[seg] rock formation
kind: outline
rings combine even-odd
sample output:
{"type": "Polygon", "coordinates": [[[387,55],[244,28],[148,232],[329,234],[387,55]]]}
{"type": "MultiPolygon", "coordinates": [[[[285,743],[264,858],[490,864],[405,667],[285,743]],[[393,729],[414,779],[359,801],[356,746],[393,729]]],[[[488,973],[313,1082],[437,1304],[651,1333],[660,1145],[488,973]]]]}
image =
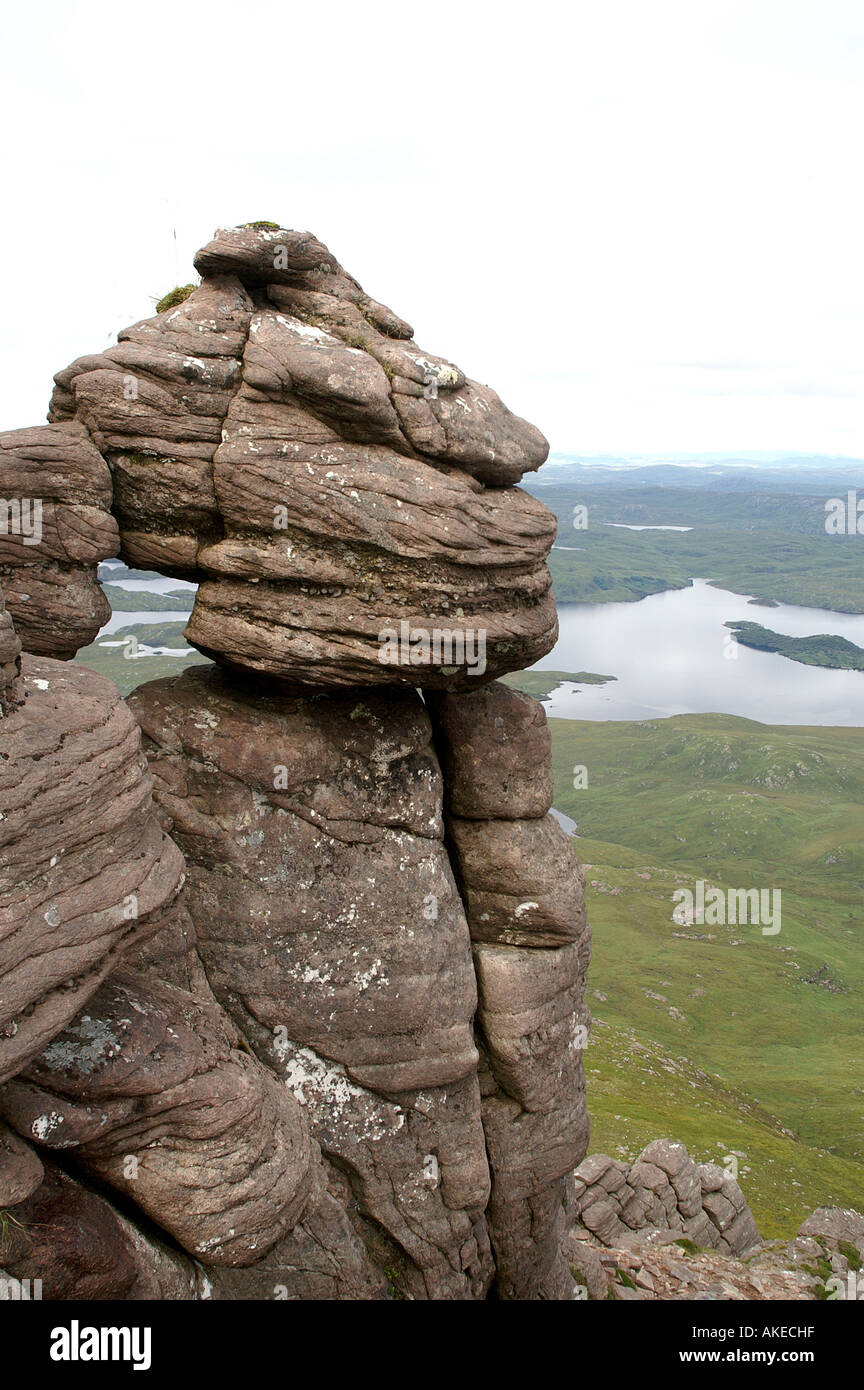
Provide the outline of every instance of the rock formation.
{"type": "Polygon", "coordinates": [[[598,1153],[585,1159],[567,1182],[568,1221],[563,1247],[581,1299],[706,1301],[723,1300],[811,1300],[860,1298],[858,1271],[864,1258],[864,1215],[847,1209],[821,1207],[805,1220],[792,1240],[762,1241],[739,1183],[715,1164],[695,1164],[682,1143],[663,1139],[650,1143],[631,1166],[598,1153]]]}
{"type": "Polygon", "coordinates": [[[34,1280],[49,1299],[499,1299],[679,1296],[780,1287],[791,1296],[816,1296],[806,1259],[844,1274],[864,1238],[856,1213],[817,1212],[783,1256],[762,1245],[741,1191],[718,1167],[693,1164],[682,1145],[658,1140],[631,1166],[587,1151],[584,988],[590,948],[581,870],[553,816],[550,738],[541,704],[495,681],[551,650],[557,626],[546,561],[555,517],[515,484],[547,456],[544,438],[453,364],[419,349],[408,324],[367,295],[314,236],[256,224],[221,233],[195,257],[201,285],[57,375],[48,425],[0,436],[0,679],[0,1297],[21,1297],[34,1280]],[[216,662],[140,687],[125,704],[109,681],[69,661],[109,616],[96,565],[113,555],[199,584],[187,638],[216,662]],[[692,1277],[667,1247],[678,1238],[709,1249],[692,1277]],[[716,1262],[756,1249],[766,1272],[718,1273],[716,1262]]]}
{"type": "Polygon", "coordinates": [[[569,1298],[575,1285],[562,1254],[562,1183],[586,1152],[583,983],[589,954],[580,875],[551,807],[551,748],[541,705],[491,681],[550,650],[558,627],[545,560],[556,530],[553,515],[514,484],[547,456],[544,438],[453,364],[419,349],[406,322],[369,296],[310,235],[253,226],[219,234],[195,259],[203,282],[186,297],[58,374],[47,426],[0,435],[0,488],[13,503],[0,553],[10,615],[0,612],[2,859],[0,942],[0,1191],[19,1233],[48,1215],[61,1233],[57,1250],[16,1238],[0,1254],[9,1279],[37,1278],[58,1298],[77,1280],[93,1297],[485,1298],[569,1298]],[[90,640],[107,615],[95,566],[112,555],[199,584],[187,638],[217,662],[139,688],[125,704],[106,680],[61,662],[90,640]]]}
{"type": "Polygon", "coordinates": [[[695,1164],[682,1143],[658,1139],[647,1146],[632,1166],[599,1154],[590,1156],[574,1171],[573,1217],[595,1240],[610,1247],[635,1230],[671,1231],[697,1245],[741,1256],[761,1244],[758,1229],[738,1183],[716,1164],[695,1164]]]}
{"type": "Polygon", "coordinates": [[[117,347],[77,361],[57,376],[50,417],[57,428],[83,425],[111,468],[121,554],[129,563],[200,582],[187,639],[220,661],[304,685],[473,686],[461,643],[482,631],[486,678],[529,665],[553,646],[558,627],[545,559],[555,535],[555,519],[539,501],[511,486],[546,458],[547,444],[536,429],[509,413],[494,392],[467,379],[459,368],[418,348],[406,323],[366,295],[320,243],[306,233],[249,229],[221,232],[195,259],[203,282],[183,303],[121,333],[117,347]],[[379,633],[420,634],[401,660],[383,662],[379,633]],[[421,649],[428,633],[452,634],[438,639],[430,660],[421,649]]]}

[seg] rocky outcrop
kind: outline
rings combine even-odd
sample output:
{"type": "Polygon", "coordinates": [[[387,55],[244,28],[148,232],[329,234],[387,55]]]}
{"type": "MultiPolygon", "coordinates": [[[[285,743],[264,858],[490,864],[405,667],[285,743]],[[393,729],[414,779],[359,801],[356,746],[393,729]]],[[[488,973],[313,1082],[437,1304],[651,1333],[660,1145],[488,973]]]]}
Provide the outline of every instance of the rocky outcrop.
{"type": "Polygon", "coordinates": [[[614,1247],[635,1231],[670,1231],[698,1245],[741,1256],[762,1243],[753,1217],[739,1184],[716,1164],[695,1164],[681,1142],[657,1139],[647,1146],[631,1166],[602,1154],[591,1155],[574,1171],[573,1218],[598,1243],[614,1247]]]}
{"type": "Polygon", "coordinates": [[[563,1253],[564,1177],[586,1153],[584,983],[589,951],[580,873],[551,809],[550,735],[538,702],[489,682],[550,650],[558,630],[546,559],[556,530],[553,514],[515,484],[547,456],[544,438],[453,364],[420,350],[407,323],[368,296],[313,236],[258,225],[221,233],[195,258],[203,283],[186,296],[57,375],[49,426],[0,436],[0,491],[40,500],[40,536],[5,535],[0,564],[26,657],[0,611],[0,1112],[0,1183],[18,1232],[31,1220],[57,1222],[58,1245],[3,1246],[0,1262],[12,1279],[40,1278],[57,1298],[79,1283],[88,1298],[467,1299],[572,1297],[574,1282],[563,1253]],[[94,566],[119,550],[125,561],[199,584],[187,637],[219,663],[139,688],[127,705],[94,673],[57,663],[93,637],[106,615],[94,566]]]}
{"type": "Polygon", "coordinates": [[[492,1273],[484,1217],[488,1185],[472,1023],[477,1001],[468,930],[443,843],[442,786],[427,714],[417,694],[359,693],[312,698],[255,693],[211,667],[141,687],[129,700],[142,726],[161,807],[188,862],[184,899],[209,984],[255,1051],[301,1101],[324,1151],[350,1178],[360,1214],[386,1232],[405,1257],[407,1287],[424,1297],[464,1297],[484,1292],[492,1273]]]}
{"type": "Polygon", "coordinates": [[[20,1071],[77,1012],[124,955],[156,928],[155,914],[173,899],[182,882],[182,857],[157,824],[138,726],[112,684],[86,669],[53,660],[24,657],[19,703],[0,721],[0,977],[0,1081],[20,1071]]]}
{"type": "Polygon", "coordinates": [[[564,1180],[584,1155],[588,1139],[582,1058],[589,1018],[583,1002],[590,947],[581,880],[568,839],[548,811],[552,800],[550,744],[542,705],[502,684],[468,695],[437,695],[429,698],[441,755],[448,774],[448,837],[472,939],[479,998],[476,1025],[483,1061],[483,1118],[492,1179],[489,1219],[500,1297],[560,1299],[571,1295],[572,1281],[562,1254],[564,1180]],[[503,775],[497,789],[489,770],[500,765],[503,775]]]}
{"type": "Polygon", "coordinates": [[[26,652],[65,659],[90,642],[111,614],[109,606],[95,575],[99,561],[117,554],[119,536],[117,523],[111,513],[112,489],[110,469],[79,421],[0,433],[0,521],[0,573],[8,608],[26,652]]]}
{"type": "Polygon", "coordinates": [[[576,1297],[589,1300],[762,1301],[843,1299],[860,1297],[857,1274],[864,1251],[864,1215],[848,1209],[820,1208],[803,1222],[795,1239],[762,1241],[740,1185],[717,1164],[695,1164],[682,1143],[661,1138],[648,1145],[631,1166],[598,1153],[586,1158],[567,1182],[568,1221],[563,1246],[576,1286],[576,1297]]]}

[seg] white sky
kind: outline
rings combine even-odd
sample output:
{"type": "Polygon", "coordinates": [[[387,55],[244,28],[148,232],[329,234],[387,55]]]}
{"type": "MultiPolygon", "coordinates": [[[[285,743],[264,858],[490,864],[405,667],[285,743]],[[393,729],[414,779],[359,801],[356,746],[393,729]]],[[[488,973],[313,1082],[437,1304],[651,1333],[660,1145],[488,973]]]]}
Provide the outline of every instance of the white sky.
{"type": "Polygon", "coordinates": [[[556,449],[574,452],[788,450],[864,455],[862,341],[864,317],[864,9],[859,0],[572,0],[566,4],[357,0],[350,4],[146,0],[140,5],[21,0],[5,21],[2,59],[4,338],[0,429],[42,421],[53,374],[76,356],[108,346],[119,328],[151,313],[154,298],[191,278],[191,256],[217,226],[263,218],[315,232],[370,293],[410,320],[423,347],[447,355],[541,427],[556,449]]]}

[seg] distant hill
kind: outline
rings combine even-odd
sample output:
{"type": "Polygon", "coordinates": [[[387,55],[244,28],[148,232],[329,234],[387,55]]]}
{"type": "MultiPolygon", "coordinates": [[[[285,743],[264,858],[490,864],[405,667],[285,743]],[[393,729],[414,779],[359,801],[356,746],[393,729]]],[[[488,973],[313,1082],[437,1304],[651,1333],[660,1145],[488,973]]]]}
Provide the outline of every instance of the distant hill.
{"type": "Polygon", "coordinates": [[[650,460],[617,456],[583,456],[556,453],[552,455],[539,473],[528,477],[522,484],[530,490],[564,483],[606,486],[621,490],[644,486],[722,491],[814,492],[832,488],[864,487],[864,460],[830,456],[764,456],[760,458],[708,455],[650,460]]]}

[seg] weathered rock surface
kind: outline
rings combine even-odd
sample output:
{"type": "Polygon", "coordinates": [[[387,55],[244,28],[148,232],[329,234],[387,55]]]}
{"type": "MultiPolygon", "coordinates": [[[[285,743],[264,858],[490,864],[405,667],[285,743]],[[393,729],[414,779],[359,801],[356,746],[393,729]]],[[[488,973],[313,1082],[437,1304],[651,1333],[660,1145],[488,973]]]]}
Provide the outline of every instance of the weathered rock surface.
{"type": "Polygon", "coordinates": [[[0,1121],[0,1210],[5,1210],[16,1206],[32,1195],[43,1179],[43,1166],[34,1150],[4,1124],[0,1121]]]}
{"type": "Polygon", "coordinates": [[[447,826],[454,868],[465,905],[473,941],[539,948],[561,946],[581,939],[586,929],[583,875],[574,857],[571,841],[552,815],[534,820],[467,821],[449,817],[447,826]]]}
{"type": "Polygon", "coordinates": [[[24,657],[21,703],[0,720],[0,1044],[0,1081],[22,1069],[75,1014],[127,951],[154,929],[154,914],[170,902],[182,883],[182,857],[157,824],[138,727],[111,683],[84,668],[48,659],[24,657]]]}
{"type": "MultiPolygon", "coordinates": [[[[123,559],[201,582],[187,636],[201,650],[233,665],[306,686],[398,685],[472,689],[477,682],[530,664],[552,647],[558,631],[546,559],[556,531],[555,517],[539,501],[511,485],[544,461],[548,445],[535,428],[511,414],[491,389],[468,380],[459,368],[418,348],[406,323],[368,297],[322,245],[307,233],[252,228],[221,232],[195,259],[204,281],[184,302],[122,332],[117,347],[79,359],[57,375],[47,432],[84,431],[110,465],[123,559]],[[397,633],[402,648],[393,656],[386,634],[397,633]]],[[[33,608],[50,618],[56,607],[46,550],[33,608]]],[[[74,477],[58,482],[59,500],[71,515],[83,500],[74,477]]],[[[69,592],[82,614],[68,635],[69,646],[92,620],[84,593],[69,592]]]]}
{"type": "Polygon", "coordinates": [[[116,555],[119,542],[118,525],[111,513],[112,488],[110,470],[80,422],[68,422],[0,433],[0,493],[9,512],[0,533],[0,572],[8,606],[25,651],[65,659],[90,642],[110,615],[110,608],[95,575],[99,560],[116,555]]]}
{"type": "Polygon", "coordinates": [[[582,1003],[587,959],[586,941],[556,950],[533,950],[482,944],[474,946],[480,995],[477,1024],[489,1071],[483,1083],[483,1120],[492,1178],[488,1220],[496,1260],[498,1296],[509,1299],[558,1299],[571,1297],[572,1283],[562,1252],[564,1180],[585,1154],[589,1135],[582,1054],[587,1039],[588,1015],[582,1003]]]}
{"type": "Polygon", "coordinates": [[[198,950],[213,991],[258,1054],[303,1102],[324,1153],[351,1175],[359,1210],[388,1234],[410,1263],[405,1279],[423,1297],[463,1297],[484,1292],[492,1273],[483,1214],[489,1188],[472,1027],[476,996],[468,930],[443,843],[442,786],[427,713],[416,693],[357,692],[310,698],[254,692],[211,667],[141,687],[129,700],[144,730],[159,803],[189,864],[183,905],[194,924],[198,950]]]}
{"type": "Polygon", "coordinates": [[[46,1159],[41,1183],[9,1212],[0,1239],[0,1262],[7,1275],[23,1284],[29,1280],[29,1297],[34,1297],[35,1280],[40,1282],[39,1295],[44,1300],[191,1300],[201,1297],[205,1291],[203,1273],[190,1259],[173,1250],[119,1212],[109,1200],[46,1159]]]}
{"type": "Polygon", "coordinates": [[[471,695],[431,695],[429,702],[448,786],[447,834],[471,932],[478,989],[477,1033],[486,1069],[483,1080],[483,1120],[492,1177],[489,1224],[496,1260],[498,1293],[506,1299],[560,1299],[572,1296],[572,1277],[562,1254],[564,1180],[585,1154],[588,1138],[582,1054],[587,1041],[589,1015],[582,1002],[591,944],[583,906],[583,882],[568,839],[548,811],[552,797],[551,748],[543,707],[529,697],[498,684],[471,695]],[[496,789],[492,770],[500,767],[503,775],[496,789]]]}
{"type": "Polygon", "coordinates": [[[455,818],[479,820],[525,820],[545,817],[553,803],[553,782],[551,760],[551,735],[541,702],[498,681],[477,690],[454,695],[432,691],[425,697],[435,723],[438,749],[445,780],[447,813],[455,818]]]}
{"type": "Polygon", "coordinates": [[[0,588],[0,715],[6,715],[21,701],[21,645],[13,624],[12,619],[6,608],[4,595],[0,588]]]}
{"type": "Polygon", "coordinates": [[[254,1263],[299,1221],[308,1209],[318,1155],[301,1108],[267,1070],[232,1045],[220,1011],[175,988],[117,970],[87,1006],[26,1069],[0,1090],[0,1109],[17,1130],[50,1148],[73,1150],[83,1167],[126,1194],[190,1253],[209,1264],[246,1265],[254,1263]]]}

